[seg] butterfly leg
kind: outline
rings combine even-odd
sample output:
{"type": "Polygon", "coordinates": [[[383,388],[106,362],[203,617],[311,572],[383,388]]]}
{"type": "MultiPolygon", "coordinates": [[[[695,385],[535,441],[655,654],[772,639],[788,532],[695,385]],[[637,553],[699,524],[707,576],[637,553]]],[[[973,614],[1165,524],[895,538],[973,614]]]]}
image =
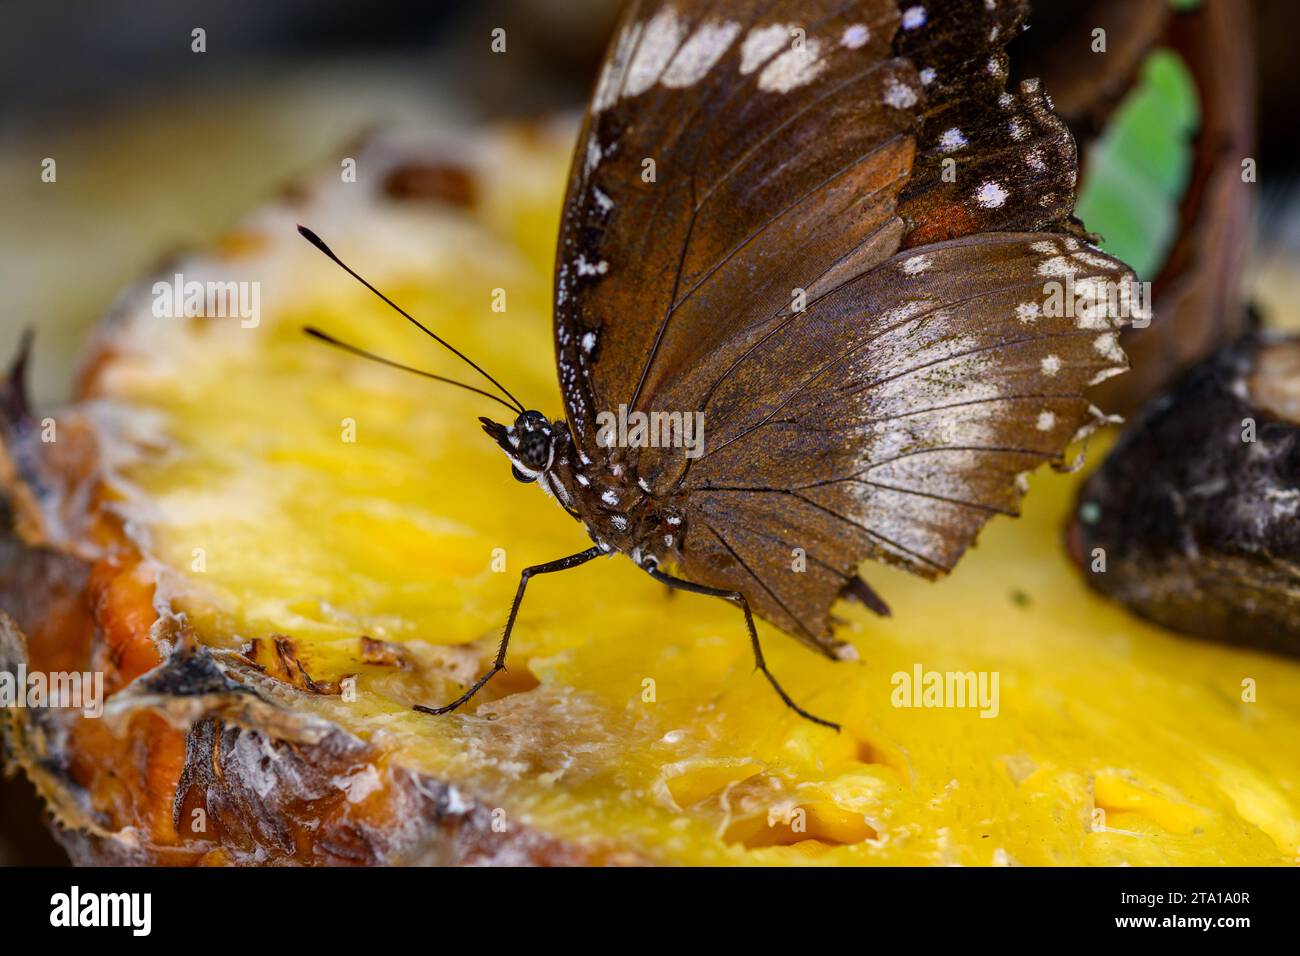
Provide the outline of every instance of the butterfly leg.
{"type": "Polygon", "coordinates": [[[787,707],[809,721],[839,732],[842,728],[839,724],[817,717],[797,705],[768,669],[764,658],[752,613],[747,600],[741,592],[715,588],[673,577],[661,571],[656,567],[647,567],[648,573],[657,580],[673,588],[694,593],[718,597],[740,606],[743,612],[750,637],[757,670],[761,672],[787,707]]]}
{"type": "Polygon", "coordinates": [[[441,707],[432,707],[424,705],[414,705],[413,709],[422,713],[441,715],[451,712],[467,702],[492,678],[505,667],[505,662],[510,639],[528,582],[532,576],[566,570],[583,564],[605,553],[598,547],[593,547],[583,552],[543,564],[524,568],[502,636],[494,663],[486,673],[471,685],[467,691],[451,703],[441,707]]]}

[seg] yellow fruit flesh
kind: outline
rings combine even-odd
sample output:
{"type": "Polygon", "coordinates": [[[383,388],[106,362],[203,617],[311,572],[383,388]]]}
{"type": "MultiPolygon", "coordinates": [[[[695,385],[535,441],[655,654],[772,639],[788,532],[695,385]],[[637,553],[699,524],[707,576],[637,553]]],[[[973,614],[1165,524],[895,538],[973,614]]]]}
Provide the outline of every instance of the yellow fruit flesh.
{"type": "MultiPolygon", "coordinates": [[[[158,342],[158,360],[123,360],[103,377],[100,392],[139,411],[160,413],[161,448],[117,472],[147,551],[163,568],[166,591],[207,643],[233,649],[252,639],[288,634],[313,679],[334,681],[356,674],[357,700],[323,696],[304,704],[384,748],[385,758],[424,770],[503,810],[502,820],[577,840],[606,837],[660,862],[874,864],[1295,864],[1300,847],[1300,665],[1277,658],[1193,642],[1145,625],[1091,592],[1064,556],[1060,531],[1078,477],[1038,474],[1019,520],[996,518],[953,575],[937,585],[871,565],[865,575],[895,610],[885,621],[852,604],[839,608],[860,663],[831,663],[760,623],[768,663],[800,704],[845,726],[839,736],[789,713],[756,673],[739,611],[715,599],[668,592],[621,556],[531,581],[504,674],[467,710],[442,718],[412,713],[410,703],[444,704],[490,660],[522,568],[585,549],[587,534],[535,488],[514,482],[506,459],[478,429],[477,415],[509,419],[506,410],[475,396],[353,359],[302,337],[305,322],[399,359],[471,382],[474,376],[362,290],[333,283],[330,263],[306,258],[287,295],[250,330],[229,323],[158,342]],[[894,674],[980,671],[998,678],[997,716],[981,717],[978,708],[895,707],[894,674]],[[360,634],[405,645],[416,664],[404,670],[361,662],[360,634]]],[[[517,142],[502,169],[482,175],[482,198],[475,211],[437,213],[450,238],[422,271],[380,277],[391,296],[481,362],[531,406],[562,416],[551,353],[550,266],[566,151],[557,145],[517,142]],[[506,290],[506,312],[490,309],[496,288],[506,290]]],[[[362,273],[376,273],[361,235],[348,257],[362,273]]]]}

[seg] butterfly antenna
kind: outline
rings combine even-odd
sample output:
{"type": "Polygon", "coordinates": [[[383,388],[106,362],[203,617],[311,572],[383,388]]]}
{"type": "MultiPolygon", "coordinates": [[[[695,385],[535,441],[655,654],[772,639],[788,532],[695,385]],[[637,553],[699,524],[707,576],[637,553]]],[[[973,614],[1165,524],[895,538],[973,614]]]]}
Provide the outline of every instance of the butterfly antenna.
{"type": "Polygon", "coordinates": [[[318,329],[309,326],[302,329],[306,334],[323,342],[344,351],[376,362],[387,366],[405,371],[430,379],[452,385],[483,396],[501,404],[514,412],[515,408],[497,395],[482,389],[400,363],[344,342],[318,329]]]}
{"type": "MultiPolygon", "coordinates": [[[[513,407],[521,414],[526,409],[503,385],[476,363],[405,311],[340,259],[324,242],[319,236],[305,226],[298,225],[297,229],[303,237],[350,275],[411,323],[482,375],[502,392],[513,403],[513,407]]],[[[392,365],[396,364],[354,349],[356,353],[380,360],[392,365]]],[[[417,370],[407,369],[433,378],[440,378],[417,370]]],[[[445,379],[439,379],[468,388],[470,387],[445,379]]]]}

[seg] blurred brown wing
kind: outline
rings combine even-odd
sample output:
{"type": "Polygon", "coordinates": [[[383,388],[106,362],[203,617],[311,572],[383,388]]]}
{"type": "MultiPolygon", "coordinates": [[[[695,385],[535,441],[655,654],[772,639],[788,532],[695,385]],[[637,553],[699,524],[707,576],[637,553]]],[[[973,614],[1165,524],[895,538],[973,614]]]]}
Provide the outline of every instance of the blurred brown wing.
{"type": "Polygon", "coordinates": [[[1238,338],[1251,323],[1242,277],[1249,251],[1255,187],[1242,179],[1241,158],[1254,155],[1256,111],[1254,26],[1251,6],[1226,0],[1206,0],[1194,10],[1177,13],[1163,42],[1191,69],[1200,102],[1200,124],[1190,178],[1180,202],[1177,237],[1154,280],[1155,312],[1151,325],[1127,331],[1122,342],[1133,363],[1134,372],[1094,393],[1095,399],[1120,412],[1136,411],[1214,351],[1238,338]]]}
{"type": "Polygon", "coordinates": [[[1160,43],[1176,6],[1167,0],[1055,0],[1035,10],[1035,27],[1018,46],[1017,73],[1040,78],[1053,98],[1055,110],[1081,140],[1087,141],[1100,132],[1114,107],[1131,86],[1148,51],[1160,43]],[[1098,30],[1102,30],[1106,45],[1104,54],[1097,53],[1098,30]]]}

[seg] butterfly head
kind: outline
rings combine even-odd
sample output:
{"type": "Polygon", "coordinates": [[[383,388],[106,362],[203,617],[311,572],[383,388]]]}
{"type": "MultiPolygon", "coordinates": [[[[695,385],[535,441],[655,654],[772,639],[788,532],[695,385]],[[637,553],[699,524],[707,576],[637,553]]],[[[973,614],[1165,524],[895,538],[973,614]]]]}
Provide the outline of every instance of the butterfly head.
{"type": "Polygon", "coordinates": [[[512,465],[512,472],[517,481],[528,483],[533,482],[550,469],[555,459],[557,446],[563,432],[540,411],[530,410],[520,414],[512,425],[506,426],[486,418],[479,418],[484,430],[506,454],[512,465]]]}

